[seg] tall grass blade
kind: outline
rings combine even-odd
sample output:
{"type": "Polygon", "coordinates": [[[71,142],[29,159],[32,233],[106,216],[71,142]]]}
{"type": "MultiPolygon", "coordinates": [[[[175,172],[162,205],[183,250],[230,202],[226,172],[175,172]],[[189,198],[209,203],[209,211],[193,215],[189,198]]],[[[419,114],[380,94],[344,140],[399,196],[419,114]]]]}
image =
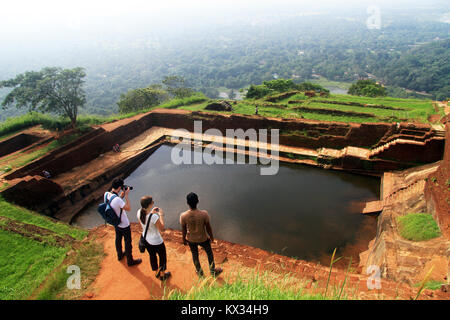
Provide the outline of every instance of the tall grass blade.
{"type": "Polygon", "coordinates": [[[414,300],[417,300],[424,288],[426,283],[434,268],[434,264],[430,269],[421,283],[420,287],[419,288],[418,292],[414,300]]]}
{"type": "Polygon", "coordinates": [[[340,292],[338,296],[338,300],[340,300],[342,294],[347,280],[348,275],[351,265],[352,261],[352,257],[350,257],[350,259],[346,273],[344,281],[341,288],[340,292]]]}
{"type": "Polygon", "coordinates": [[[334,259],[337,248],[335,248],[333,252],[333,253],[330,264],[330,268],[327,281],[326,287],[324,295],[326,297],[328,289],[330,279],[332,271],[333,264],[340,260],[343,257],[340,257],[336,259],[334,259]]]}

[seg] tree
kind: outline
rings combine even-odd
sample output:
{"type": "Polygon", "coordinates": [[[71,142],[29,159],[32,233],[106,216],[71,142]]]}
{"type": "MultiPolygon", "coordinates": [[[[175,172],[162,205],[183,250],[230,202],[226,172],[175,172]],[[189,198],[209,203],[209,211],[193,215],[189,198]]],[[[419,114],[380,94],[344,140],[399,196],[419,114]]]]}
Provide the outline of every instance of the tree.
{"type": "Polygon", "coordinates": [[[296,84],[296,89],[302,91],[308,91],[323,92],[327,94],[331,93],[330,92],[329,90],[321,86],[322,85],[315,84],[308,82],[303,82],[297,85],[296,84]]]}
{"type": "Polygon", "coordinates": [[[26,107],[30,112],[36,110],[53,113],[68,117],[71,122],[71,126],[75,127],[79,107],[83,106],[86,101],[84,90],[82,88],[84,81],[82,80],[86,75],[83,68],[65,69],[51,67],[47,67],[38,72],[32,71],[17,75],[14,79],[5,80],[0,82],[0,88],[14,88],[5,98],[2,103],[3,109],[13,104],[18,108],[22,108],[26,107]]]}
{"type": "Polygon", "coordinates": [[[274,92],[273,90],[268,88],[264,85],[251,85],[248,90],[246,94],[246,98],[249,99],[254,98],[258,99],[263,97],[269,94],[274,92]]]}
{"type": "Polygon", "coordinates": [[[183,77],[177,76],[166,76],[162,82],[166,87],[167,92],[173,97],[176,98],[183,98],[188,97],[194,94],[194,90],[193,90],[185,85],[185,80],[183,77]]]}
{"type": "Polygon", "coordinates": [[[164,90],[163,90],[161,85],[155,84],[145,88],[140,88],[128,91],[126,94],[122,94],[118,102],[119,112],[124,113],[136,111],[151,107],[156,106],[169,99],[169,94],[164,90]]]}
{"type": "Polygon", "coordinates": [[[348,91],[348,94],[353,95],[364,96],[373,97],[382,96],[386,96],[387,92],[386,88],[377,83],[373,80],[358,80],[356,83],[351,85],[348,91]]]}

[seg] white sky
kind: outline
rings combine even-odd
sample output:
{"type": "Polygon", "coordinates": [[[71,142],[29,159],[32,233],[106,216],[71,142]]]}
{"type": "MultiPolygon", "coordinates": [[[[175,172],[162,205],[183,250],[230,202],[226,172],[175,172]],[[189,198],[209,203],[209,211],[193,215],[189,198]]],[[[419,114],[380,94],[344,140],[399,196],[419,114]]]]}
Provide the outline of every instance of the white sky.
{"type": "MultiPolygon", "coordinates": [[[[381,0],[318,0],[314,1],[310,0],[198,0],[165,0],[159,1],[147,0],[7,0],[0,3],[0,25],[19,26],[27,26],[36,24],[43,25],[50,21],[69,19],[111,18],[136,13],[147,13],[151,15],[170,17],[173,13],[194,14],[201,12],[218,13],[226,8],[255,9],[272,6],[277,8],[288,5],[301,7],[303,3],[306,10],[310,5],[323,6],[325,10],[332,6],[350,6],[363,3],[371,4],[400,2],[407,3],[412,1],[400,0],[393,1],[381,0]]],[[[427,0],[421,1],[426,4],[427,0]]]]}
{"type": "Polygon", "coordinates": [[[231,20],[237,16],[264,14],[268,15],[278,12],[292,13],[304,11],[333,11],[339,8],[345,8],[364,11],[364,6],[378,5],[382,8],[388,6],[405,4],[405,8],[412,7],[411,2],[427,5],[431,2],[448,3],[448,0],[225,0],[119,0],[7,0],[0,3],[0,39],[18,40],[16,36],[33,40],[38,35],[58,33],[70,30],[91,32],[99,29],[106,30],[119,30],[138,21],[144,21],[146,26],[166,24],[170,23],[181,27],[187,23],[193,24],[202,22],[206,24],[210,22],[231,20]]]}

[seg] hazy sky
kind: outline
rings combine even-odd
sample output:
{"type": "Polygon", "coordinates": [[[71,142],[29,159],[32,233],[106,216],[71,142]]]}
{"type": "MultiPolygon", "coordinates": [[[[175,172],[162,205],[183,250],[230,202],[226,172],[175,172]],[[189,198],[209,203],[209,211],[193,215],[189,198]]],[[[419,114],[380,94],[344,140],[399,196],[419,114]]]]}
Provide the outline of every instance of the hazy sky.
{"type": "MultiPolygon", "coordinates": [[[[238,16],[249,16],[263,14],[323,11],[336,11],[340,9],[346,9],[363,10],[365,6],[378,5],[381,9],[394,6],[407,9],[432,3],[439,3],[444,5],[450,1],[436,0],[417,0],[413,1],[399,0],[314,0],[225,0],[193,0],[189,1],[177,0],[152,1],[144,0],[16,0],[4,2],[0,5],[0,32],[13,33],[29,32],[33,34],[40,32],[49,32],[53,29],[65,29],[78,30],[87,24],[98,23],[113,24],[125,21],[130,22],[137,17],[148,19],[149,23],[161,23],[167,20],[185,22],[199,22],[199,20],[232,19],[238,16]]],[[[443,10],[448,10],[448,5],[443,10]]]]}
{"type": "Polygon", "coordinates": [[[325,14],[339,16],[358,15],[363,19],[368,18],[367,7],[377,5],[383,14],[394,10],[398,14],[408,13],[433,7],[435,12],[444,14],[447,12],[450,20],[450,0],[225,0],[166,0],[162,1],[136,0],[9,0],[0,3],[0,63],[7,58],[16,57],[18,53],[31,56],[36,54],[74,48],[100,41],[127,41],[143,37],[164,37],[168,35],[175,35],[184,40],[186,33],[190,36],[212,30],[214,26],[228,27],[237,24],[263,24],[295,16],[325,14]]]}

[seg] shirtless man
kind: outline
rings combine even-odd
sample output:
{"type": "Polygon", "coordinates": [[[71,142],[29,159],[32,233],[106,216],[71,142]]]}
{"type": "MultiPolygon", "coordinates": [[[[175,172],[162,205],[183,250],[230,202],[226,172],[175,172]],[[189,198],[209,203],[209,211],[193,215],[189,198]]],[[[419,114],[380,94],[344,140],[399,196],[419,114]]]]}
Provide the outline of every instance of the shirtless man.
{"type": "Polygon", "coordinates": [[[204,275],[200,263],[199,259],[198,246],[200,245],[207,253],[210,270],[212,276],[218,276],[223,270],[220,268],[215,268],[214,258],[211,246],[211,242],[214,242],[214,239],[210,223],[210,218],[208,212],[205,210],[201,210],[197,209],[198,197],[195,193],[189,193],[187,196],[187,203],[190,209],[180,214],[180,223],[182,227],[183,239],[183,245],[189,244],[192,255],[193,261],[197,274],[202,277],[204,275]]]}

